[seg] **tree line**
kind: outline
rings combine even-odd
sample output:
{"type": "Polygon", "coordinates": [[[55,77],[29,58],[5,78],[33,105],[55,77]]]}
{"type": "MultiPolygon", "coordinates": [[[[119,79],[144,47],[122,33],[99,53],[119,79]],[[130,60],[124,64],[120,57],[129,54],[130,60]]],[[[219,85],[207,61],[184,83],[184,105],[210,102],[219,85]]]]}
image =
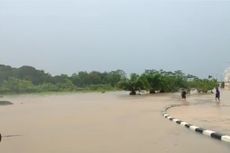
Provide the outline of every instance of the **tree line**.
{"type": "Polygon", "coordinates": [[[131,95],[135,95],[139,91],[144,90],[150,93],[163,92],[173,92],[177,91],[182,88],[187,89],[195,88],[201,92],[206,92],[214,88],[217,84],[217,80],[210,76],[206,79],[201,79],[195,76],[191,75],[186,75],[181,71],[177,71],[173,72],[161,70],[147,70],[141,74],[132,73],[131,75],[127,76],[123,70],[118,70],[107,72],[101,72],[95,71],[89,72],[83,71],[75,73],[70,76],[63,74],[54,76],[41,70],[37,70],[36,68],[29,66],[23,66],[19,68],[14,68],[10,66],[4,65],[0,65],[0,93],[23,93],[36,92],[59,91],[68,91],[91,90],[98,90],[102,91],[111,90],[129,90],[131,95]]]}
{"type": "Polygon", "coordinates": [[[146,70],[143,74],[139,75],[135,73],[131,74],[130,77],[125,79],[120,82],[119,81],[119,86],[123,89],[130,91],[130,95],[136,95],[137,91],[139,91],[139,92],[143,90],[147,91],[151,94],[158,93],[158,92],[162,93],[167,92],[175,92],[181,90],[181,89],[189,91],[192,89],[196,89],[199,93],[206,93],[211,90],[218,86],[218,81],[214,78],[212,76],[208,76],[208,78],[204,79],[199,78],[196,76],[189,74],[185,74],[181,71],[180,70],[172,72],[170,71],[158,70],[160,71],[154,70],[146,70]]]}
{"type": "Polygon", "coordinates": [[[109,72],[99,72],[95,71],[89,72],[82,71],[78,73],[75,73],[70,76],[64,74],[52,76],[51,74],[47,73],[42,70],[38,70],[33,67],[29,66],[23,66],[19,68],[14,68],[10,66],[4,65],[0,65],[0,93],[20,93],[35,92],[58,91],[67,91],[90,90],[110,90],[117,89],[117,84],[126,76],[125,72],[121,70],[117,70],[109,72]]]}

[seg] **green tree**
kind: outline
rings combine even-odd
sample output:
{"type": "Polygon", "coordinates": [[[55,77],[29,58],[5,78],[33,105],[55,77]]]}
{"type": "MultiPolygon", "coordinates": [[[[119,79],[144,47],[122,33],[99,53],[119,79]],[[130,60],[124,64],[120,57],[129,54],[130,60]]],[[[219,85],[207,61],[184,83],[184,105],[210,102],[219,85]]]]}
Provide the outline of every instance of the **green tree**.
{"type": "Polygon", "coordinates": [[[0,88],[1,92],[6,92],[4,93],[8,92],[21,93],[30,92],[34,92],[35,90],[33,85],[31,81],[16,79],[18,78],[11,78],[13,77],[9,78],[9,79],[4,81],[0,88]]]}
{"type": "Polygon", "coordinates": [[[144,77],[141,77],[137,74],[133,73],[130,75],[130,79],[126,79],[120,82],[120,87],[125,90],[130,91],[130,95],[136,95],[136,92],[142,90],[146,89],[146,86],[148,86],[148,82],[147,81],[144,77]]]}

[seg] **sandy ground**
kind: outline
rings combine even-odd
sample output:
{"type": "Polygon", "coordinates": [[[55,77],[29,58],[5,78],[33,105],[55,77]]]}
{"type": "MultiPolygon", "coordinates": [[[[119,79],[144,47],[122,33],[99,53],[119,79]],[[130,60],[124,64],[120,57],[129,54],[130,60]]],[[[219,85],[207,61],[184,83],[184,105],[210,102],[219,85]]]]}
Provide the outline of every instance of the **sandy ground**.
{"type": "MultiPolygon", "coordinates": [[[[7,96],[0,99],[13,102],[15,105],[3,106],[0,107],[0,131],[4,137],[0,145],[0,152],[3,153],[148,153],[152,152],[165,153],[192,153],[196,152],[211,153],[221,152],[222,153],[229,153],[230,149],[230,144],[223,143],[195,133],[185,128],[183,128],[163,118],[160,112],[165,105],[176,103],[180,103],[180,101],[176,100],[175,95],[169,95],[139,96],[131,97],[122,92],[108,93],[103,94],[97,93],[87,93],[51,95],[33,95],[7,96]]],[[[196,117],[190,115],[184,116],[190,111],[181,112],[185,109],[190,109],[190,107],[176,108],[170,111],[173,115],[178,116],[187,120],[196,121],[196,117]]],[[[218,107],[212,102],[210,108],[217,109],[217,113],[222,111],[222,106],[218,107]]],[[[200,98],[205,101],[207,97],[198,97],[189,99],[194,102],[200,98]]],[[[201,115],[208,115],[202,111],[203,105],[197,113],[201,115]]],[[[209,109],[209,106],[204,106],[205,109],[209,109]]],[[[197,122],[203,124],[201,119],[197,122]]]]}

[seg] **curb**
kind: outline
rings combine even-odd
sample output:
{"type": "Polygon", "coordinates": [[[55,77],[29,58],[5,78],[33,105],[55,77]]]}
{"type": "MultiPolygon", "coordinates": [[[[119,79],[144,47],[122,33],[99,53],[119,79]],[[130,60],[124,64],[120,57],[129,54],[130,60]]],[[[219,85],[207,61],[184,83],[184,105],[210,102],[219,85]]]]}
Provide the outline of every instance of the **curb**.
{"type": "Polygon", "coordinates": [[[167,110],[171,109],[171,108],[175,107],[184,106],[182,105],[176,104],[178,105],[171,105],[166,107],[162,112],[163,117],[175,123],[177,123],[177,124],[187,128],[197,133],[208,136],[214,139],[229,143],[230,143],[230,136],[228,135],[222,134],[218,132],[215,132],[215,131],[202,128],[199,127],[188,123],[183,121],[182,120],[171,117],[168,113],[167,115],[167,110]]]}

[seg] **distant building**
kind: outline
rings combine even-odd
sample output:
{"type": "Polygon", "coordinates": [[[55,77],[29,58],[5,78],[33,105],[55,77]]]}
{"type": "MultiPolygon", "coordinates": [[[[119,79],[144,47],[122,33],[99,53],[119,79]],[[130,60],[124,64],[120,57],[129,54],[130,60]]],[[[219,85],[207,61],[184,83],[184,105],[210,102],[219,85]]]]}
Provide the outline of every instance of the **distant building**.
{"type": "Polygon", "coordinates": [[[230,90],[230,68],[229,68],[225,70],[224,75],[225,89],[226,89],[230,90]]]}

